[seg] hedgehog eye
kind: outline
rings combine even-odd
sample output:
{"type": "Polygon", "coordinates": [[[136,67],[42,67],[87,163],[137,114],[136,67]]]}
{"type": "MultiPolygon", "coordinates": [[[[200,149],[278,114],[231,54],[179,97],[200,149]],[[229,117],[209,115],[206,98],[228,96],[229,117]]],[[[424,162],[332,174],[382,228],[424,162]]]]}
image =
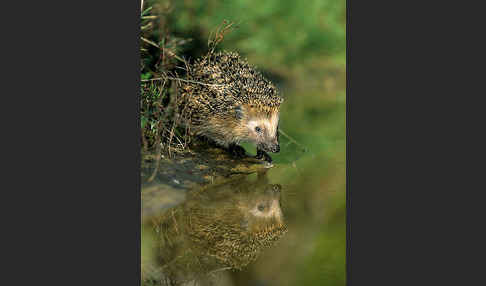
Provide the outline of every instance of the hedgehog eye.
{"type": "Polygon", "coordinates": [[[260,127],[256,126],[258,127],[255,127],[255,131],[259,133],[262,131],[260,127]]]}
{"type": "Polygon", "coordinates": [[[265,207],[262,203],[261,205],[257,205],[259,206],[257,207],[259,211],[263,212],[265,208],[265,207]]]}

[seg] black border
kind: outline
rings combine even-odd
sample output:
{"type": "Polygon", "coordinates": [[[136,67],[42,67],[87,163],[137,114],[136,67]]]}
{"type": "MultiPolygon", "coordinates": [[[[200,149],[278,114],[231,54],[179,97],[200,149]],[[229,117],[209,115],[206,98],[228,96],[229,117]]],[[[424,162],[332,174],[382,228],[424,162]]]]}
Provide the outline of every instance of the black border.
{"type": "Polygon", "coordinates": [[[484,284],[485,278],[476,261],[482,261],[484,235],[477,234],[484,224],[476,210],[484,209],[482,200],[477,199],[477,190],[484,190],[481,173],[484,168],[469,161],[477,160],[484,147],[484,139],[477,138],[484,133],[484,121],[478,118],[485,106],[477,101],[485,93],[481,78],[485,47],[482,38],[484,23],[480,23],[483,10],[469,3],[410,1],[404,2],[380,1],[347,1],[347,249],[347,285],[461,285],[484,284]]]}
{"type": "Polygon", "coordinates": [[[17,6],[2,9],[12,17],[8,28],[14,36],[9,41],[6,61],[2,63],[12,78],[5,80],[3,95],[8,102],[1,105],[11,112],[6,122],[11,129],[4,129],[9,158],[1,158],[10,172],[2,176],[9,186],[2,186],[5,217],[10,222],[3,230],[7,250],[1,255],[8,263],[2,278],[11,280],[16,284],[140,285],[140,129],[138,100],[133,104],[134,94],[138,95],[140,75],[139,37],[140,3],[136,1],[101,1],[91,2],[75,1],[62,3],[5,3],[17,6]]]}

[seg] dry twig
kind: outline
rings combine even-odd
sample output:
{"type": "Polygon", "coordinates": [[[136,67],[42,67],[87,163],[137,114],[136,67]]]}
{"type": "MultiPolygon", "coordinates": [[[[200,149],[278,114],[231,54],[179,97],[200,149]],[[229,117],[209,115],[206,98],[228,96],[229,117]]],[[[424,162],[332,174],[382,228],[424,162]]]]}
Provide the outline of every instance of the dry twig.
{"type": "Polygon", "coordinates": [[[283,135],[290,140],[290,141],[298,146],[300,146],[303,150],[303,152],[307,152],[308,148],[299,143],[294,139],[288,135],[281,129],[278,129],[279,133],[283,135]]]}

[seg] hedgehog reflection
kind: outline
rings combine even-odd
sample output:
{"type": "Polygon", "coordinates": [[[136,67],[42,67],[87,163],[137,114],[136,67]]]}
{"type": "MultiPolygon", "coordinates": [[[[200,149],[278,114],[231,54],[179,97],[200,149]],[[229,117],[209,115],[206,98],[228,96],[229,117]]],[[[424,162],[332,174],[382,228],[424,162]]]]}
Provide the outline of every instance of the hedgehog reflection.
{"type": "Polygon", "coordinates": [[[268,183],[264,175],[260,174],[257,180],[252,182],[245,178],[241,178],[222,185],[204,189],[190,194],[186,202],[182,205],[168,211],[162,216],[152,221],[157,231],[158,247],[158,262],[166,279],[170,278],[171,284],[177,284],[173,281],[186,281],[198,278],[204,279],[204,275],[220,269],[241,269],[256,259],[262,250],[272,245],[287,231],[280,206],[280,196],[281,186],[268,183]]]}

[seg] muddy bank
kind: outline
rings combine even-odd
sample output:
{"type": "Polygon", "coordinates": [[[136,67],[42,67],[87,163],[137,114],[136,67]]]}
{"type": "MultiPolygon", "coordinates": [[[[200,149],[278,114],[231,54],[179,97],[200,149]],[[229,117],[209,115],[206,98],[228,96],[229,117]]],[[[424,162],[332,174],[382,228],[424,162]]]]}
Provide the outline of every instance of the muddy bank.
{"type": "Polygon", "coordinates": [[[186,150],[182,152],[173,153],[171,157],[166,154],[161,155],[160,159],[157,163],[157,155],[150,153],[142,154],[141,176],[142,186],[141,196],[142,202],[142,218],[145,219],[176,205],[184,201],[188,190],[200,188],[212,184],[220,184],[231,180],[235,178],[239,175],[245,175],[268,169],[272,165],[253,158],[249,156],[242,159],[235,158],[223,149],[211,146],[201,145],[186,150]]]}

